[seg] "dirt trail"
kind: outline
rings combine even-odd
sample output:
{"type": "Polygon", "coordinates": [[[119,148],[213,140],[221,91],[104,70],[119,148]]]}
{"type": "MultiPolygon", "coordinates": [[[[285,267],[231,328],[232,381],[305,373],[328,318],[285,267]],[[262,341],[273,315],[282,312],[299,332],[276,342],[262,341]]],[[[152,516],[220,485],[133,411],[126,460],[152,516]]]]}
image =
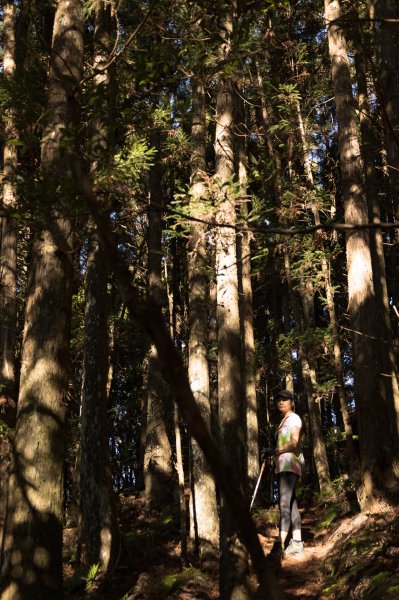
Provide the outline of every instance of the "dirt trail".
{"type": "MultiPolygon", "coordinates": [[[[276,565],[276,574],[279,582],[286,595],[287,600],[298,598],[305,598],[313,600],[324,600],[328,597],[323,595],[322,590],[324,579],[321,574],[322,568],[322,563],[329,551],[332,544],[323,544],[321,540],[316,539],[314,530],[315,516],[312,511],[302,511],[302,531],[305,550],[304,556],[299,558],[284,558],[280,566],[276,565]]],[[[278,530],[277,527],[270,530],[267,537],[260,534],[259,536],[266,555],[277,539],[278,530]]]]}
{"type": "MultiPolygon", "coordinates": [[[[370,512],[347,516],[337,520],[336,524],[324,530],[320,528],[320,510],[315,507],[301,511],[302,515],[302,530],[305,547],[304,556],[299,558],[285,557],[280,565],[276,564],[276,575],[287,600],[302,598],[310,600],[328,600],[345,598],[381,598],[388,599],[399,598],[399,589],[397,577],[399,552],[398,525],[397,510],[386,513],[386,506],[375,506],[370,512]],[[331,565],[327,568],[327,562],[335,560],[337,572],[336,578],[343,577],[339,586],[328,594],[322,591],[331,586],[331,565]],[[381,595],[368,595],[369,590],[378,589],[377,585],[381,585],[381,595]]],[[[258,535],[267,554],[277,538],[278,530],[276,526],[268,530],[267,537],[262,534],[258,535]]]]}

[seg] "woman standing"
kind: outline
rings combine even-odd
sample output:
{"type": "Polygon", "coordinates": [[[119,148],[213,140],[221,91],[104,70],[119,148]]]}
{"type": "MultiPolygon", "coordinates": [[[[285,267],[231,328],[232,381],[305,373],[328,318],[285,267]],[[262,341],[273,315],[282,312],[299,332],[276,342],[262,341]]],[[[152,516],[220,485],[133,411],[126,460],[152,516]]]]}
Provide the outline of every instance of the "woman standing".
{"type": "Polygon", "coordinates": [[[288,390],[281,390],[277,395],[277,406],[282,418],[276,433],[276,449],[272,450],[268,448],[262,450],[261,456],[262,462],[266,456],[275,455],[276,471],[278,479],[280,516],[280,542],[277,547],[284,556],[302,556],[304,552],[301,534],[301,518],[298,508],[295,490],[302,472],[303,456],[300,451],[300,442],[302,423],[301,419],[294,411],[294,394],[288,390]],[[292,525],[292,537],[287,548],[284,548],[290,527],[292,525]]]}

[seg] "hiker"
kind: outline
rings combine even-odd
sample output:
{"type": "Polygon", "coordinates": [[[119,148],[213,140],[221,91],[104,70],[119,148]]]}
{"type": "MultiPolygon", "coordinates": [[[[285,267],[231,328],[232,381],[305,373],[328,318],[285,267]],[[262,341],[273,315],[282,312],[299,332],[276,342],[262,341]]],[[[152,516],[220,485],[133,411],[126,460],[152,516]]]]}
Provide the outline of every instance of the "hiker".
{"type": "Polygon", "coordinates": [[[303,456],[300,450],[300,442],[302,423],[301,419],[294,411],[294,394],[288,390],[280,390],[276,396],[277,406],[282,418],[276,433],[276,448],[263,448],[261,452],[261,459],[262,463],[267,456],[273,456],[275,460],[276,473],[278,478],[280,521],[279,541],[274,547],[272,552],[284,556],[302,556],[304,552],[301,534],[301,518],[298,508],[295,490],[301,476],[303,460],[303,456]],[[292,537],[287,548],[284,548],[290,527],[292,525],[292,537]]]}

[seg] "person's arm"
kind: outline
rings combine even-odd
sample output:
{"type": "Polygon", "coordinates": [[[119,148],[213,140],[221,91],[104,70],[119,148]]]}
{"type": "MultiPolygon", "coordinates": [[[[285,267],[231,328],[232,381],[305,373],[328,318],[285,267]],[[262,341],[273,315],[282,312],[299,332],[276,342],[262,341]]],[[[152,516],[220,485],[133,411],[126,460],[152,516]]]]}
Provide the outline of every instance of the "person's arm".
{"type": "Polygon", "coordinates": [[[294,452],[297,447],[299,443],[300,435],[300,431],[301,431],[300,427],[293,427],[291,430],[291,434],[290,441],[285,444],[279,448],[276,449],[276,455],[279,455],[288,452],[294,452]]]}

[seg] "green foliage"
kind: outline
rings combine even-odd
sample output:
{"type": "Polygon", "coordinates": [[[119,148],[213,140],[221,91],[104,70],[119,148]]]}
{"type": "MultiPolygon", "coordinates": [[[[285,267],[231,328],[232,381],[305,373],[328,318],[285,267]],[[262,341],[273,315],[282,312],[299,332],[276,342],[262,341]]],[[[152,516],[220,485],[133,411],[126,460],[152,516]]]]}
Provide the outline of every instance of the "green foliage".
{"type": "Polygon", "coordinates": [[[149,147],[148,141],[143,137],[132,136],[129,141],[120,152],[115,155],[111,170],[113,178],[129,183],[131,185],[135,185],[138,181],[143,172],[148,171],[153,163],[154,158],[158,151],[156,147],[149,147]]]}
{"type": "Polygon", "coordinates": [[[168,525],[173,522],[174,519],[172,515],[166,515],[162,520],[161,522],[163,526],[164,526],[168,525]]]}
{"type": "Polygon", "coordinates": [[[0,437],[4,437],[8,434],[9,428],[5,422],[1,419],[0,420],[0,437]]]}
{"type": "Polygon", "coordinates": [[[177,573],[169,574],[163,577],[163,583],[166,595],[176,597],[182,591],[183,587],[189,586],[193,585],[194,589],[199,585],[205,581],[205,575],[198,569],[191,566],[189,567],[182,570],[184,571],[177,573]]]}
{"type": "Polygon", "coordinates": [[[324,529],[329,528],[331,524],[335,521],[339,514],[339,513],[336,506],[334,506],[329,509],[326,517],[320,524],[320,526],[324,529]]]}
{"type": "Polygon", "coordinates": [[[98,577],[100,565],[98,564],[91,565],[82,565],[78,568],[76,570],[71,577],[67,578],[64,585],[65,591],[70,594],[74,594],[84,589],[87,592],[89,592],[93,586],[97,577],[98,577]]]}
{"type": "Polygon", "coordinates": [[[169,594],[173,591],[176,591],[176,584],[178,580],[178,573],[174,573],[176,574],[170,574],[166,575],[163,579],[163,585],[164,583],[166,593],[169,594]]]}
{"type": "Polygon", "coordinates": [[[86,585],[85,587],[86,591],[89,591],[93,585],[99,573],[100,565],[99,563],[91,565],[90,566],[88,572],[86,578],[85,576],[86,585]]]}

